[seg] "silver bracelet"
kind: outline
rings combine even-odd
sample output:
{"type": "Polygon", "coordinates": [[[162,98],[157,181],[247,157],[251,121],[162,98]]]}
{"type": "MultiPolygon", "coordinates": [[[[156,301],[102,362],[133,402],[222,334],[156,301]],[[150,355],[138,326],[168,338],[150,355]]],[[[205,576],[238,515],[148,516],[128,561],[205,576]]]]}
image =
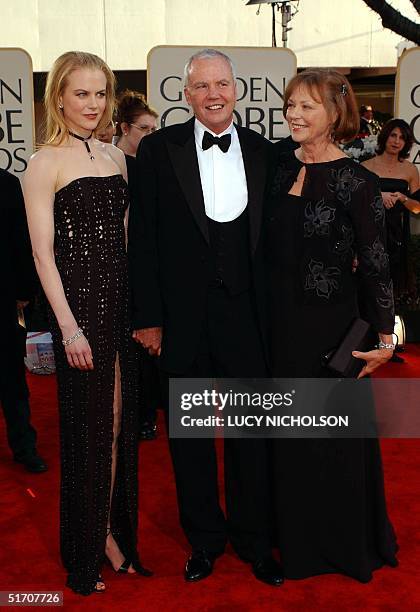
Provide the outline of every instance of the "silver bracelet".
{"type": "Polygon", "coordinates": [[[72,343],[83,335],[83,330],[80,328],[79,327],[77,331],[75,334],[68,338],[62,340],[62,344],[65,346],[72,344],[72,343]]]}
{"type": "Polygon", "coordinates": [[[381,341],[380,340],[376,346],[377,349],[387,349],[394,350],[396,346],[396,344],[390,343],[385,343],[381,341]]]}

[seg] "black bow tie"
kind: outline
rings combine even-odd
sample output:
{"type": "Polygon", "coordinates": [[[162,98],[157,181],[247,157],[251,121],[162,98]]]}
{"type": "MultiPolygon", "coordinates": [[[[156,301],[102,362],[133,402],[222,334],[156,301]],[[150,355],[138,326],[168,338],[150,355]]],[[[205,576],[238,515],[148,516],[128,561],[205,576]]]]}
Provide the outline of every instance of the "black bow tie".
{"type": "Polygon", "coordinates": [[[218,145],[222,152],[226,153],[229,149],[231,142],[231,134],[226,134],[220,137],[216,137],[211,134],[207,131],[205,131],[203,136],[202,143],[202,149],[206,150],[210,148],[214,145],[218,145]]]}

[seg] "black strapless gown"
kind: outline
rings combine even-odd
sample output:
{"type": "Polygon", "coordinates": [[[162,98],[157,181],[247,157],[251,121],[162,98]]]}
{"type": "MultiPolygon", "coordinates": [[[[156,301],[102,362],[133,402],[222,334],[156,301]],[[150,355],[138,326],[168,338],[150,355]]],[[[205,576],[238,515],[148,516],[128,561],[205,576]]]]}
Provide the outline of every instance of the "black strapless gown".
{"type": "MultiPolygon", "coordinates": [[[[401,202],[397,202],[393,208],[385,210],[385,218],[387,233],[387,247],[390,259],[390,271],[394,289],[394,295],[396,299],[409,290],[409,275],[408,252],[410,237],[410,214],[408,210],[401,202]]],[[[407,181],[403,179],[393,178],[385,178],[379,177],[381,192],[400,192],[405,195],[409,195],[409,185],[407,181]]]]}
{"type": "MultiPolygon", "coordinates": [[[[272,441],[274,506],[274,527],[286,578],[299,579],[326,573],[343,573],[365,583],[371,579],[372,571],[386,564],[397,565],[395,554],[397,549],[394,532],[387,515],[379,444],[376,439],[280,439],[272,441]]],[[[327,303],[318,307],[303,304],[299,297],[299,265],[301,253],[303,219],[306,200],[302,197],[286,195],[267,212],[270,218],[266,239],[269,295],[269,314],[272,372],[273,377],[327,377],[331,374],[321,366],[321,356],[337,345],[351,321],[358,313],[356,291],[353,298],[338,304],[327,303]]]]}
{"type": "Polygon", "coordinates": [[[124,218],[129,199],[126,183],[120,174],[104,177],[84,177],[74,180],[56,193],[54,206],[56,262],[70,308],[89,342],[93,353],[94,370],[87,372],[69,367],[61,341],[61,334],[55,316],[51,316],[57,371],[59,399],[61,458],[61,550],[63,562],[68,572],[68,584],[74,591],[84,594],[92,592],[104,561],[107,520],[110,509],[110,496],[113,430],[113,410],[115,365],[118,354],[121,373],[122,407],[121,432],[118,441],[117,470],[111,507],[111,530],[123,554],[132,558],[134,567],[140,567],[137,552],[137,470],[138,454],[137,421],[139,398],[139,368],[137,348],[130,336],[127,261],[125,241],[124,218]]]}

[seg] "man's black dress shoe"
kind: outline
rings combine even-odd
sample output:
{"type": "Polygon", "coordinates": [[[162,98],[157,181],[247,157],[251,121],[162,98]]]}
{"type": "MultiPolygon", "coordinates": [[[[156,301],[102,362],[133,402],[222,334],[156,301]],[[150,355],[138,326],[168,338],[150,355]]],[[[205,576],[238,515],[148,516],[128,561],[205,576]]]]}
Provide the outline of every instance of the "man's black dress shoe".
{"type": "Polygon", "coordinates": [[[274,586],[280,586],[283,584],[284,580],[283,574],[280,566],[274,559],[270,558],[266,558],[264,559],[260,559],[254,562],[252,566],[252,570],[255,577],[259,580],[267,584],[274,586]]]}
{"type": "Polygon", "coordinates": [[[200,549],[198,550],[193,550],[191,555],[188,559],[185,568],[185,580],[191,582],[195,582],[203,579],[207,577],[212,573],[215,560],[219,555],[211,552],[205,549],[200,549]]]}
{"type": "Polygon", "coordinates": [[[15,461],[22,464],[26,470],[32,473],[40,473],[44,472],[48,470],[48,466],[44,460],[36,453],[32,453],[34,454],[26,455],[20,458],[15,458],[15,461]]]}

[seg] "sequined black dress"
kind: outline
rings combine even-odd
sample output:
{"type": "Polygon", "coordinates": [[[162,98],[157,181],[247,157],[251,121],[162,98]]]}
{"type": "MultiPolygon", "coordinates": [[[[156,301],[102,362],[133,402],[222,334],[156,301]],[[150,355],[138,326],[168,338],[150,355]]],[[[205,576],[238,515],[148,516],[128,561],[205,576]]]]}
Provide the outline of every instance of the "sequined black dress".
{"type": "Polygon", "coordinates": [[[104,177],[84,177],[75,180],[57,192],[54,206],[56,263],[71,310],[89,342],[93,353],[94,370],[87,372],[69,367],[61,341],[61,333],[52,315],[52,329],[57,369],[59,397],[61,456],[61,550],[63,562],[68,572],[68,585],[76,592],[87,594],[93,591],[104,557],[111,478],[113,427],[114,369],[118,355],[121,372],[122,410],[121,432],[118,441],[117,471],[111,508],[111,530],[123,554],[132,558],[134,567],[138,566],[137,543],[137,430],[139,365],[136,346],[130,336],[128,312],[128,290],[124,222],[124,216],[128,203],[127,185],[120,174],[104,177]]]}

